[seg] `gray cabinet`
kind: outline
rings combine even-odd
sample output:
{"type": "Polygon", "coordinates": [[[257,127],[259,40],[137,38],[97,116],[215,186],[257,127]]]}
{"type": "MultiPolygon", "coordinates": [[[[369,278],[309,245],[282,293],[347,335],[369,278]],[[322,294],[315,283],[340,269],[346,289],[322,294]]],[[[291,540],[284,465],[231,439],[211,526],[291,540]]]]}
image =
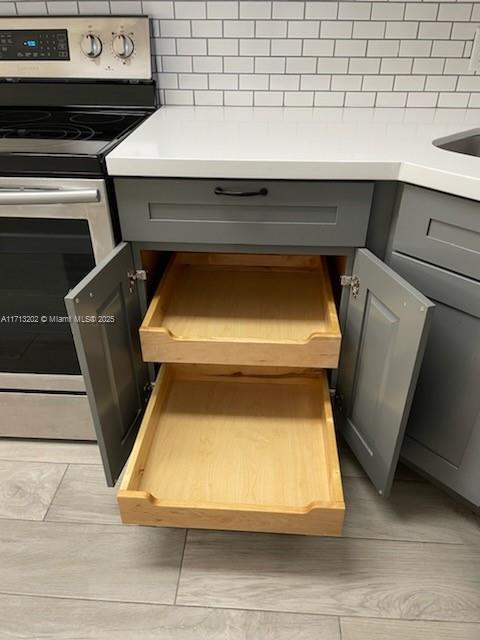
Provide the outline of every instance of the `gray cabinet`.
{"type": "Polygon", "coordinates": [[[393,268],[435,302],[436,307],[408,423],[406,435],[401,454],[409,462],[477,506],[480,505],[480,282],[394,252],[389,263],[393,268]]]}
{"type": "MultiPolygon", "coordinates": [[[[353,274],[358,278],[345,293],[348,302],[343,334],[343,344],[339,372],[339,386],[345,407],[339,414],[339,426],[377,489],[382,495],[388,495],[398,458],[400,445],[422,355],[431,303],[369,251],[361,249],[355,252],[353,274]]],[[[83,317],[112,313],[119,318],[114,324],[74,323],[73,329],[82,372],[85,377],[108,483],[114,484],[132,447],[143,411],[146,368],[142,360],[138,344],[140,298],[139,283],[132,279],[133,261],[131,246],[123,242],[104,262],[99,264],[65,299],[70,315],[83,317]]]]}

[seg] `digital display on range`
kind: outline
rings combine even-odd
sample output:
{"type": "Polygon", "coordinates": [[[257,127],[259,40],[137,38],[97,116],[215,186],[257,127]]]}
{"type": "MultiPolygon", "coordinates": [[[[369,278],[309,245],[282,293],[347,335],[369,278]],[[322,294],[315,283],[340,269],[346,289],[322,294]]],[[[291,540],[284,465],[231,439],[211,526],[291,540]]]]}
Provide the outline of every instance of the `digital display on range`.
{"type": "Polygon", "coordinates": [[[44,29],[42,30],[0,30],[0,60],[14,61],[31,60],[47,61],[60,60],[70,60],[68,41],[68,34],[66,29],[44,29]]]}

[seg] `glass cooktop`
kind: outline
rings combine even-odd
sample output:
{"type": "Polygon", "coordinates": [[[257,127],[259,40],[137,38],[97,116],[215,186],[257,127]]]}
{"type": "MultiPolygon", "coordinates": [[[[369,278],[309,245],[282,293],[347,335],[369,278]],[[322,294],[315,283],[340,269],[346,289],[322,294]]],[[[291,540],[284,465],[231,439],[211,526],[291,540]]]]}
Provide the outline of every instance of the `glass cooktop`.
{"type": "Polygon", "coordinates": [[[97,154],[131,130],[145,118],[146,113],[106,110],[76,110],[56,109],[52,110],[18,109],[0,109],[0,153],[70,154],[97,154]]]}

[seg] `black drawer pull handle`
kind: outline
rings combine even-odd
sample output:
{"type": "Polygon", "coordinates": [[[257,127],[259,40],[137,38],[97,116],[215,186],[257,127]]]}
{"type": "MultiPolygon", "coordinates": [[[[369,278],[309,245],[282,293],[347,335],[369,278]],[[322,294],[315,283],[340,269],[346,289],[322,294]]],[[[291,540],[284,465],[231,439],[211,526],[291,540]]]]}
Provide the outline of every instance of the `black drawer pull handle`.
{"type": "Polygon", "coordinates": [[[216,187],[214,191],[216,195],[225,196],[246,197],[261,196],[265,196],[269,193],[267,188],[262,188],[257,191],[243,191],[225,190],[220,187],[216,187]]]}

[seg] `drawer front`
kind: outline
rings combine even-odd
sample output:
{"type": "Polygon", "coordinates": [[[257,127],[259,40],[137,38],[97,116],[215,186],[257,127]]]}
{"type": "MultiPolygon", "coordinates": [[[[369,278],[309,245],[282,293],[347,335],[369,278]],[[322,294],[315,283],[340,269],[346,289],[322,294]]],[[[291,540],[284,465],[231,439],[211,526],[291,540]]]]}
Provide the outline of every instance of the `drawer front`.
{"type": "Polygon", "coordinates": [[[473,278],[480,279],[480,203],[408,185],[404,187],[400,206],[398,220],[393,242],[393,250],[420,258],[430,263],[473,278]]]}
{"type": "Polygon", "coordinates": [[[163,365],[159,375],[117,497],[123,522],[132,524],[322,535],[340,535],[345,509],[328,387],[324,371],[314,375],[270,368],[268,372],[254,367],[240,371],[238,367],[207,367],[199,365],[163,365]]]}
{"type": "Polygon", "coordinates": [[[161,179],[140,179],[120,178],[115,181],[123,240],[185,244],[292,246],[361,246],[365,244],[373,187],[372,183],[273,181],[161,179]],[[248,193],[256,195],[240,196],[235,193],[248,193]]]}

